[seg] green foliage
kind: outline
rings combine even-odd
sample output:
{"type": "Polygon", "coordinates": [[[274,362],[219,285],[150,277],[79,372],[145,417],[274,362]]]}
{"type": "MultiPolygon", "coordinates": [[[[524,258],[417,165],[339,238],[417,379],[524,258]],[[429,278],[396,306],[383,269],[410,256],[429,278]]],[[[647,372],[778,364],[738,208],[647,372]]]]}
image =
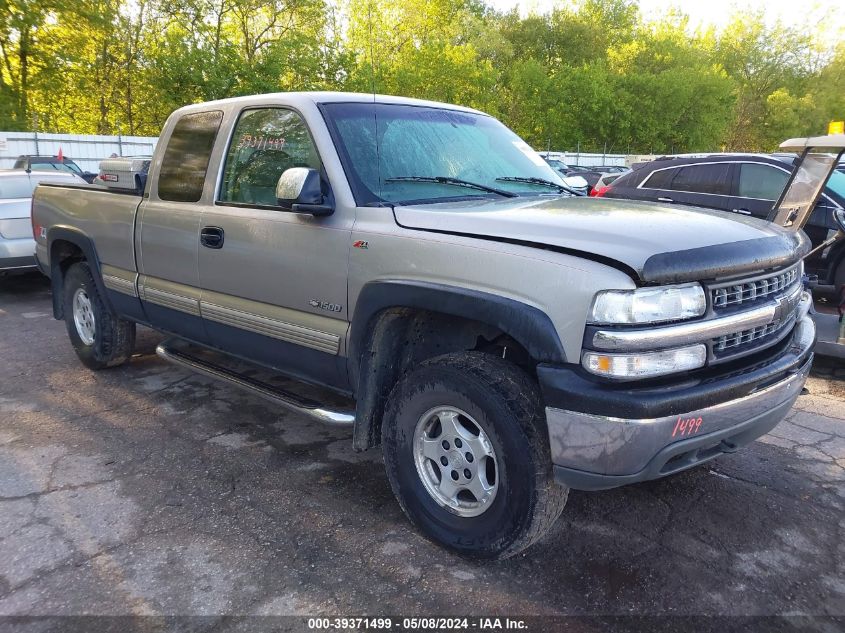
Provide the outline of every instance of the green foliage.
{"type": "Polygon", "coordinates": [[[31,129],[84,133],[156,134],[171,110],[188,103],[262,92],[322,89],[390,93],[469,105],[498,116],[536,147],[624,152],[675,152],[719,149],[771,150],[785,137],[823,133],[829,120],[845,117],[845,43],[833,50],[812,39],[812,28],[768,26],[760,14],[737,13],[723,32],[694,32],[683,15],[672,11],[657,22],[645,22],[635,0],[571,0],[545,15],[520,16],[516,11],[497,13],[478,0],[81,0],[0,0],[0,129],[31,129]]]}

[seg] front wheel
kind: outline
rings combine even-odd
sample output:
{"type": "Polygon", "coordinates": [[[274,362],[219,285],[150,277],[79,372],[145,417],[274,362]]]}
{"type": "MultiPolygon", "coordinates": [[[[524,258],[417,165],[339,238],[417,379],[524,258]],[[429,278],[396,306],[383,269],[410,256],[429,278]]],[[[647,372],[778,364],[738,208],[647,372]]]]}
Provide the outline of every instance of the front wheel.
{"type": "Polygon", "coordinates": [[[568,490],[553,482],[547,434],[538,389],[524,372],[510,363],[486,354],[470,352],[445,355],[425,362],[405,376],[390,393],[381,430],[386,469],[393,491],[407,517],[431,539],[469,557],[493,559],[510,557],[532,544],[550,529],[565,505],[568,490]]]}
{"type": "Polygon", "coordinates": [[[135,324],[120,318],[111,311],[101,297],[88,263],[79,262],[70,266],[65,275],[63,287],[63,311],[69,338],[79,358],[86,367],[96,370],[121,365],[129,359],[134,348],[135,336],[135,324]]]}

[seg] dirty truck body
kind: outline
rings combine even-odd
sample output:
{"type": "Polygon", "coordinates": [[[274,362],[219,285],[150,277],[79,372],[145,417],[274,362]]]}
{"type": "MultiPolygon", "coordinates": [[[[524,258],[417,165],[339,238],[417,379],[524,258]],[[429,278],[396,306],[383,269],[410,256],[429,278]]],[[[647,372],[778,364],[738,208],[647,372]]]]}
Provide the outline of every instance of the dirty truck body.
{"type": "Polygon", "coordinates": [[[184,107],[169,117],[151,163],[144,197],[94,186],[40,186],[35,194],[33,221],[39,266],[52,278],[55,317],[65,319],[71,340],[83,363],[97,370],[129,359],[136,322],[173,335],[159,350],[167,358],[267,395],[327,423],[353,425],[355,450],[382,446],[391,486],[408,517],[430,537],[469,556],[504,557],[521,550],[546,532],[563,508],[569,488],[597,490],[669,475],[731,451],[767,432],[783,418],[801,390],[811,363],[816,330],[807,315],[811,300],[802,287],[802,258],[810,247],[803,233],[742,216],[638,202],[570,197],[556,173],[512,132],[487,115],[455,106],[399,98],[335,93],[289,93],[232,99],[184,107]],[[299,399],[226,366],[230,358],[326,388],[327,401],[299,399]]]}

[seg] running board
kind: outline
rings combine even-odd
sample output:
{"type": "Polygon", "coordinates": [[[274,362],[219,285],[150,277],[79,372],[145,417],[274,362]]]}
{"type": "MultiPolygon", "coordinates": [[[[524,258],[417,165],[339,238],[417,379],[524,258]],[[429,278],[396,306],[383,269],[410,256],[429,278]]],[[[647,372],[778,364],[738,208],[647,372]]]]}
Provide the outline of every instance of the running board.
{"type": "Polygon", "coordinates": [[[289,410],[299,413],[319,422],[333,426],[351,426],[355,420],[354,410],[331,409],[259,380],[244,375],[222,366],[197,357],[175,347],[170,340],[157,345],[156,354],[163,359],[201,374],[239,387],[262,397],[289,410]]]}

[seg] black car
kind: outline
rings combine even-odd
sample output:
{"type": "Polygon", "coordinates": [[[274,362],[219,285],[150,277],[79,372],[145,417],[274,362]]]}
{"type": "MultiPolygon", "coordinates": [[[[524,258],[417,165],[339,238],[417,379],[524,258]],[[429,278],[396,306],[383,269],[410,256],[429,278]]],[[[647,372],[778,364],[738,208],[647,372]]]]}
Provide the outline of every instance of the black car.
{"type": "Polygon", "coordinates": [[[22,155],[17,158],[13,168],[16,169],[23,169],[28,172],[33,170],[40,171],[47,171],[51,170],[66,171],[70,172],[82,178],[88,183],[92,183],[97,174],[92,172],[84,171],[71,159],[64,157],[61,159],[57,156],[22,155]]]}
{"type": "MultiPolygon", "coordinates": [[[[630,173],[622,175],[599,195],[606,197],[642,200],[691,205],[728,211],[765,219],[782,192],[789,176],[796,157],[790,154],[762,155],[745,154],[741,155],[731,154],[700,157],[667,157],[636,165],[630,173]]],[[[839,230],[832,216],[833,209],[845,208],[845,173],[834,171],[804,230],[815,248],[839,230]]],[[[808,274],[818,275],[820,284],[828,285],[833,284],[838,288],[845,284],[845,240],[841,240],[805,261],[805,269],[808,274]]]]}

